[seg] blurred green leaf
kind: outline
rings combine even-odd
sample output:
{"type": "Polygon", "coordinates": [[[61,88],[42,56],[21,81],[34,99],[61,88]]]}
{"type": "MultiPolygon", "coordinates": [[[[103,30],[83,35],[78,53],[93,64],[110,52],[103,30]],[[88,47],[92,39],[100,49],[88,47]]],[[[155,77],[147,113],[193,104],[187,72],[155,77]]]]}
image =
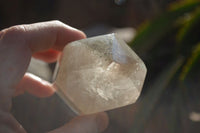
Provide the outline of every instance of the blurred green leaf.
{"type": "Polygon", "coordinates": [[[200,40],[199,36],[200,32],[200,8],[198,9],[194,12],[190,14],[188,14],[189,21],[188,19],[179,31],[177,35],[177,36],[178,48],[177,46],[178,51],[182,53],[183,54],[188,54],[187,52],[191,51],[191,49],[194,45],[195,44],[199,42],[200,40]]]}
{"type": "Polygon", "coordinates": [[[152,115],[153,110],[160,98],[162,94],[166,87],[168,87],[168,86],[173,79],[175,74],[176,74],[180,67],[181,67],[183,60],[182,58],[178,58],[173,64],[168,67],[167,67],[165,71],[158,76],[157,79],[152,86],[153,87],[150,87],[148,92],[143,98],[140,102],[140,105],[135,115],[133,126],[131,130],[130,129],[130,133],[140,133],[143,131],[144,127],[143,127],[148,120],[151,114],[152,115]]]}
{"type": "Polygon", "coordinates": [[[170,10],[164,13],[158,17],[153,20],[149,22],[148,22],[142,26],[135,38],[130,44],[130,46],[135,48],[139,54],[144,53],[145,53],[153,47],[156,43],[157,42],[161,40],[163,36],[164,36],[170,31],[174,28],[174,25],[178,18],[185,14],[186,13],[193,11],[194,9],[200,5],[200,1],[193,1],[195,2],[190,2],[179,4],[177,4],[177,6],[170,7],[170,10]]]}
{"type": "Polygon", "coordinates": [[[169,10],[172,11],[173,11],[183,7],[186,5],[191,6],[195,6],[195,8],[197,4],[198,5],[200,1],[198,0],[184,0],[176,2],[175,2],[171,4],[170,3],[169,10]]]}
{"type": "Polygon", "coordinates": [[[184,81],[191,70],[192,70],[193,66],[198,64],[200,59],[200,43],[198,43],[194,49],[191,56],[190,56],[186,62],[186,63],[183,67],[183,69],[180,75],[179,81],[180,80],[181,82],[185,82],[184,81]]]}
{"type": "Polygon", "coordinates": [[[188,14],[187,18],[189,18],[189,21],[186,21],[185,25],[182,27],[177,35],[177,39],[178,43],[184,43],[187,38],[188,34],[190,34],[197,25],[199,25],[200,19],[200,7],[199,9],[194,12],[195,13],[189,14],[188,14]]]}

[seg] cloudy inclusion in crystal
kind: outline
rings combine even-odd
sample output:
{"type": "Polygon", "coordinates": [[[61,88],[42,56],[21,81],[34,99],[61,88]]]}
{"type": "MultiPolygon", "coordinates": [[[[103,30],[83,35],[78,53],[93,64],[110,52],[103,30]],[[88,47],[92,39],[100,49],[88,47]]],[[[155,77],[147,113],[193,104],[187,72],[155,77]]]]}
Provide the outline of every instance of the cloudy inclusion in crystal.
{"type": "Polygon", "coordinates": [[[60,63],[60,67],[57,73],[57,77],[55,81],[55,85],[58,89],[58,93],[71,108],[76,112],[80,114],[88,114],[95,113],[112,109],[134,103],[139,96],[142,88],[146,73],[146,68],[144,64],[140,58],[129,48],[125,42],[121,40],[114,34],[109,34],[107,35],[99,36],[91,38],[81,40],[73,42],[67,45],[64,49],[62,58],[60,63]]]}

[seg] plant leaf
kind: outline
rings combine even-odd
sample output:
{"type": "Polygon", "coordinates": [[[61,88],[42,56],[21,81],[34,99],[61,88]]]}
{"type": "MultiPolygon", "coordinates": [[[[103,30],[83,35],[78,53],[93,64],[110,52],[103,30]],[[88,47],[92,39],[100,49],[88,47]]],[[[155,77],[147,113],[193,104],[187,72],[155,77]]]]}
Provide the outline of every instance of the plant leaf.
{"type": "Polygon", "coordinates": [[[169,85],[173,78],[176,73],[179,69],[182,64],[183,60],[182,58],[179,58],[171,65],[162,73],[157,78],[157,79],[152,86],[152,87],[149,88],[149,90],[140,102],[140,105],[135,115],[135,117],[134,121],[133,126],[130,131],[129,133],[141,133],[144,128],[145,127],[143,127],[148,120],[150,116],[151,115],[154,108],[159,99],[160,99],[161,95],[167,86],[169,85]]]}
{"type": "Polygon", "coordinates": [[[179,31],[177,35],[177,39],[178,45],[177,49],[183,54],[184,54],[184,55],[189,53],[194,45],[195,44],[199,42],[200,40],[199,36],[200,32],[200,24],[199,26],[200,20],[200,8],[195,11],[195,12],[188,15],[189,16],[189,20],[187,21],[186,22],[183,26],[179,31]]]}
{"type": "Polygon", "coordinates": [[[178,6],[174,6],[169,9],[170,10],[164,13],[159,17],[155,18],[155,19],[143,25],[134,39],[130,44],[131,47],[134,47],[139,54],[145,53],[152,48],[156,43],[157,42],[161,40],[163,36],[167,34],[168,32],[174,28],[174,25],[178,18],[185,14],[186,13],[193,11],[194,9],[200,5],[200,1],[196,1],[194,2],[190,2],[185,4],[185,3],[178,6]]]}
{"type": "Polygon", "coordinates": [[[198,64],[200,59],[200,43],[198,43],[194,49],[191,56],[189,57],[185,65],[184,65],[181,73],[179,79],[181,82],[184,82],[187,76],[192,69],[194,65],[198,64]]]}

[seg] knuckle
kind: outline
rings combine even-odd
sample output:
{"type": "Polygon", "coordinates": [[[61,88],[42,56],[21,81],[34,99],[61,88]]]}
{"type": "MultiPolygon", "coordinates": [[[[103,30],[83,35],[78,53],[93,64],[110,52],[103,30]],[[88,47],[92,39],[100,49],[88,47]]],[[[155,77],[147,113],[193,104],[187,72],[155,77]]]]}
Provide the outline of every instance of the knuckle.
{"type": "Polygon", "coordinates": [[[18,26],[13,26],[7,29],[6,28],[5,34],[9,35],[13,35],[17,36],[25,33],[26,29],[25,31],[25,26],[23,25],[16,25],[18,26]]]}
{"type": "Polygon", "coordinates": [[[3,35],[2,34],[2,39],[6,41],[12,40],[15,41],[22,41],[23,39],[24,34],[25,36],[26,30],[25,25],[16,25],[18,26],[13,26],[6,29],[2,31],[3,35]]]}
{"type": "Polygon", "coordinates": [[[64,23],[58,20],[54,20],[51,22],[58,24],[64,24],[64,23]]]}
{"type": "Polygon", "coordinates": [[[64,26],[65,28],[66,24],[58,20],[53,20],[49,22],[51,23],[51,24],[58,27],[63,27],[64,26]]]}

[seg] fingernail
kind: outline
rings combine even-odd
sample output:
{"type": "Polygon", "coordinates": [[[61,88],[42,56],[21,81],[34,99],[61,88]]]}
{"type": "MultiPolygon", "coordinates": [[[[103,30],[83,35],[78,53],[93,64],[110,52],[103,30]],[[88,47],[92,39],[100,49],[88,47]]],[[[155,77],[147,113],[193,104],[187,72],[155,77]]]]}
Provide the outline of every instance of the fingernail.
{"type": "Polygon", "coordinates": [[[107,127],[108,125],[108,120],[109,122],[108,117],[108,115],[106,113],[102,112],[103,113],[99,113],[96,117],[96,120],[98,128],[99,133],[100,132],[104,131],[107,127]]]}

